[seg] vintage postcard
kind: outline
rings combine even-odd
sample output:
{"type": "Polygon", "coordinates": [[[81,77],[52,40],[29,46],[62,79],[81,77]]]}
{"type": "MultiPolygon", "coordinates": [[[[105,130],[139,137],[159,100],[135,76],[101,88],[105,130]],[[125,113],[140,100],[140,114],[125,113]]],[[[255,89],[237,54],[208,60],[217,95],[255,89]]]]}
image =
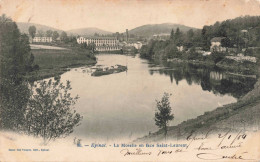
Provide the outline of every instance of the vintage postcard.
{"type": "Polygon", "coordinates": [[[0,162],[13,161],[185,161],[235,161],[260,161],[260,28],[260,0],[0,0],[0,162]]]}

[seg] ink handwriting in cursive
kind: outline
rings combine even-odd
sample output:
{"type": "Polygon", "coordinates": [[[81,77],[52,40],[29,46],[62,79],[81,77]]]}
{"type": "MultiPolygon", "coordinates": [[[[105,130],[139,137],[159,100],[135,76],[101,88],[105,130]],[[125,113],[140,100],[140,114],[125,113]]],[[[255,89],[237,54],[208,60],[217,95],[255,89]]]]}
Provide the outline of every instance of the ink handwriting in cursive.
{"type": "Polygon", "coordinates": [[[128,149],[124,149],[119,152],[125,156],[130,155],[150,155],[153,153],[149,152],[143,152],[142,149],[138,148],[134,151],[129,151],[128,149]]]}
{"type": "Polygon", "coordinates": [[[226,155],[220,155],[212,153],[201,153],[197,154],[197,158],[204,160],[215,160],[226,159],[241,160],[256,160],[254,159],[248,159],[244,157],[244,154],[248,154],[248,152],[244,152],[240,154],[226,155]]]}

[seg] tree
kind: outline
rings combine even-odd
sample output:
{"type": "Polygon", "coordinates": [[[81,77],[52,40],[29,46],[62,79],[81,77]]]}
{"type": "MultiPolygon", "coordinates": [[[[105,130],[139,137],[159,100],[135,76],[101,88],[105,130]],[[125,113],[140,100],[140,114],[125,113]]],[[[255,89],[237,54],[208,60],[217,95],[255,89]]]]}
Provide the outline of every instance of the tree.
{"type": "Polygon", "coordinates": [[[45,145],[49,141],[61,137],[65,137],[72,133],[74,128],[79,125],[81,120],[82,120],[82,116],[74,111],[73,107],[77,100],[79,96],[71,97],[70,90],[72,89],[69,81],[68,80],[65,86],[61,83],[59,78],[54,81],[51,80],[47,81],[41,81],[33,85],[33,90],[31,91],[31,95],[28,106],[26,110],[25,116],[26,122],[25,127],[25,131],[29,134],[33,135],[37,137],[43,137],[45,145]]]}
{"type": "Polygon", "coordinates": [[[170,39],[173,40],[174,38],[174,30],[173,29],[171,30],[170,39]]]}
{"type": "Polygon", "coordinates": [[[43,30],[38,30],[37,34],[38,34],[39,37],[44,37],[44,35],[45,35],[43,30]]]}
{"type": "Polygon", "coordinates": [[[52,35],[52,39],[56,41],[59,36],[59,33],[56,31],[54,31],[52,35]]]}
{"type": "Polygon", "coordinates": [[[26,82],[25,81],[25,74],[30,71],[31,67],[33,63],[32,56],[30,49],[29,40],[28,36],[25,34],[21,34],[15,22],[14,22],[9,18],[4,15],[0,16],[0,129],[14,130],[18,131],[22,128],[24,120],[23,119],[25,109],[29,96],[29,90],[26,82]]]}
{"type": "Polygon", "coordinates": [[[177,46],[183,45],[182,44],[183,42],[182,33],[179,28],[177,28],[175,34],[175,36],[174,41],[177,46]]]}
{"type": "Polygon", "coordinates": [[[35,37],[36,31],[36,27],[34,26],[30,26],[28,30],[29,31],[29,35],[33,38],[35,37]]]}
{"type": "Polygon", "coordinates": [[[188,39],[192,41],[192,39],[194,35],[194,33],[192,29],[190,29],[187,33],[187,35],[188,39]]]}
{"type": "Polygon", "coordinates": [[[60,36],[61,41],[66,41],[68,37],[66,32],[63,31],[60,36]]]}
{"type": "Polygon", "coordinates": [[[216,51],[212,52],[212,54],[210,56],[211,60],[213,60],[215,64],[219,62],[225,58],[225,55],[223,53],[215,52],[216,51]]]}
{"type": "Polygon", "coordinates": [[[165,49],[165,54],[167,57],[167,58],[171,59],[176,58],[180,58],[181,56],[181,54],[178,50],[175,44],[172,44],[168,45],[165,49]]]}
{"type": "Polygon", "coordinates": [[[90,43],[87,45],[87,49],[88,49],[94,53],[96,49],[96,47],[95,43],[90,43]]]}
{"type": "Polygon", "coordinates": [[[164,95],[161,100],[162,101],[157,101],[156,99],[157,104],[157,108],[158,110],[155,114],[155,123],[158,127],[163,129],[164,131],[165,139],[166,139],[168,128],[168,123],[169,121],[174,119],[174,115],[172,114],[171,113],[171,109],[172,111],[169,100],[170,95],[168,93],[164,93],[164,95]]]}
{"type": "Polygon", "coordinates": [[[94,35],[95,37],[99,37],[100,35],[98,33],[94,33],[94,35]]]}
{"type": "Polygon", "coordinates": [[[47,30],[46,33],[46,37],[52,37],[53,31],[51,30],[47,30]]]}
{"type": "Polygon", "coordinates": [[[221,39],[221,46],[226,47],[232,47],[231,40],[229,38],[225,37],[226,38],[221,39]]]}

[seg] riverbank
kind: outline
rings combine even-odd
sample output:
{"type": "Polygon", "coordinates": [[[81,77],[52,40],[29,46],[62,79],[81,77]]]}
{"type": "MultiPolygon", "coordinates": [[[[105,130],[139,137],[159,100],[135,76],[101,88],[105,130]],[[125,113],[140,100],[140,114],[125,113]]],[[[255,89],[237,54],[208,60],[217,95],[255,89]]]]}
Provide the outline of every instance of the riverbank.
{"type": "Polygon", "coordinates": [[[215,66],[215,63],[212,61],[207,61],[193,60],[186,60],[175,58],[173,59],[167,59],[167,62],[171,62],[186,63],[191,63],[197,65],[202,65],[211,66],[215,66]]]}
{"type": "Polygon", "coordinates": [[[220,68],[228,70],[228,71],[242,73],[251,75],[249,74],[256,74],[258,69],[257,68],[257,64],[252,62],[247,61],[239,62],[229,59],[225,58],[224,59],[217,63],[216,66],[220,68]]]}
{"type": "MultiPolygon", "coordinates": [[[[260,80],[259,78],[254,87],[254,89],[241,98],[235,103],[230,104],[219,107],[212,111],[206,112],[202,115],[201,115],[194,119],[190,119],[179,124],[175,126],[170,126],[168,132],[167,139],[179,139],[186,138],[192,132],[198,134],[202,134],[210,130],[214,130],[223,129],[255,131],[260,129],[260,80]]],[[[144,137],[138,139],[135,141],[144,142],[151,142],[160,141],[165,139],[163,129],[158,131],[150,134],[144,137]]],[[[257,75],[260,75],[260,64],[258,61],[257,68],[257,75]]],[[[174,113],[174,107],[173,110],[174,113]]]]}
{"type": "Polygon", "coordinates": [[[236,61],[225,58],[219,62],[218,63],[214,63],[214,61],[210,61],[192,60],[186,60],[175,58],[173,59],[167,59],[167,62],[171,62],[186,63],[190,63],[196,65],[214,66],[216,66],[222,69],[227,70],[231,72],[242,74],[248,74],[246,75],[256,74],[257,72],[257,67],[256,63],[254,63],[247,61],[240,63],[242,62],[236,62],[236,61]]]}
{"type": "Polygon", "coordinates": [[[96,58],[95,56],[91,54],[87,51],[81,49],[73,48],[57,50],[58,49],[44,49],[40,48],[42,49],[32,49],[32,52],[34,56],[34,63],[39,66],[39,70],[34,71],[30,73],[26,76],[28,80],[38,80],[47,78],[52,77],[63,74],[64,72],[68,71],[68,68],[84,66],[85,65],[94,65],[97,63],[96,58]]]}

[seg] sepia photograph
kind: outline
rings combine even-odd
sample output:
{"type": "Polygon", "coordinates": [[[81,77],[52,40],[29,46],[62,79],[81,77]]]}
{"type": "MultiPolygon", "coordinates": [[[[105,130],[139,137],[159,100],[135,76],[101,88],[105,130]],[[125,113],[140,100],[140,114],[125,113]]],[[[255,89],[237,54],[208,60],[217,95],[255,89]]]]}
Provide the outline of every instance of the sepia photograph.
{"type": "Polygon", "coordinates": [[[216,161],[221,162],[260,161],[260,15],[260,0],[0,0],[0,162],[19,161],[137,161],[175,161],[198,162],[216,161]]]}

